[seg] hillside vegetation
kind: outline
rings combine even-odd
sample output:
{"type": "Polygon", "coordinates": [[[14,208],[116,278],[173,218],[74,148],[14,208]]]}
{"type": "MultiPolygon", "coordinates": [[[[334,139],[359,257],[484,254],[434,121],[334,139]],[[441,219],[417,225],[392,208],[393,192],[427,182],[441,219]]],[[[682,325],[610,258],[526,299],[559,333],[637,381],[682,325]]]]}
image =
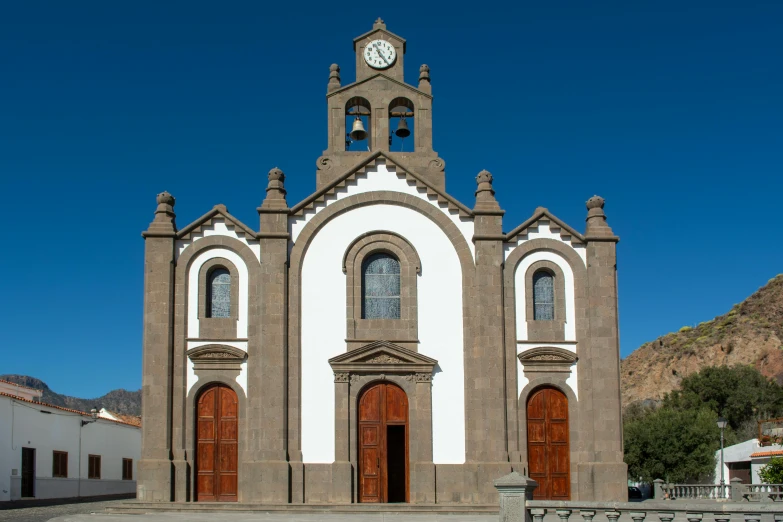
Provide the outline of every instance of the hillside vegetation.
{"type": "Polygon", "coordinates": [[[725,314],[693,327],[684,327],[677,332],[665,335],[638,348],[621,363],[622,397],[624,407],[639,402],[658,402],[669,392],[678,389],[683,378],[710,366],[722,366],[749,365],[755,368],[764,376],[783,384],[783,274],[780,274],[741,303],[736,305],[725,314]]]}

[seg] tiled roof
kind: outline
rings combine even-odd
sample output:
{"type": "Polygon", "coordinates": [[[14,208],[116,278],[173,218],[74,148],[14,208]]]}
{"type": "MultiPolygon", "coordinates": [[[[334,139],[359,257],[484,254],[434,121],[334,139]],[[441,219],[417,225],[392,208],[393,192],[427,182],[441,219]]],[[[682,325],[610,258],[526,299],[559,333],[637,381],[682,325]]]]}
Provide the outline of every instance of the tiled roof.
{"type": "MultiPolygon", "coordinates": [[[[35,401],[11,394],[3,392],[0,392],[0,396],[5,396],[20,401],[56,409],[88,417],[93,417],[90,413],[83,412],[81,411],[63,407],[35,401]]],[[[138,424],[117,420],[117,421],[100,417],[100,420],[135,427],[141,427],[141,420],[137,418],[138,420],[138,424]]],[[[122,417],[127,417],[123,415],[122,417]]]]}
{"type": "Polygon", "coordinates": [[[16,387],[22,388],[33,391],[37,392],[41,392],[41,390],[22,385],[9,381],[1,379],[0,378],[0,382],[12,385],[16,387]]]}
{"type": "Polygon", "coordinates": [[[750,455],[751,458],[758,457],[782,456],[783,456],[783,450],[773,450],[771,451],[763,451],[755,452],[750,455]]]}

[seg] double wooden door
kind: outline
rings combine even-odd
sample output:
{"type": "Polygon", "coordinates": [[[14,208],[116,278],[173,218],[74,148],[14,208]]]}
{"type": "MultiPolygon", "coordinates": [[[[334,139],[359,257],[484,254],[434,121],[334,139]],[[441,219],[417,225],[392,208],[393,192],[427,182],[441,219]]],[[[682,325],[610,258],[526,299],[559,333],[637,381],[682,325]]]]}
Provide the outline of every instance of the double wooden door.
{"type": "Polygon", "coordinates": [[[408,400],[404,391],[397,386],[389,383],[382,383],[371,386],[363,393],[359,401],[358,429],[359,453],[359,501],[370,503],[409,502],[409,468],[408,445],[409,429],[408,400]]]}
{"type": "Polygon", "coordinates": [[[534,491],[534,499],[549,500],[570,500],[570,456],[567,396],[555,388],[542,388],[532,394],[527,401],[527,440],[529,471],[529,476],[538,482],[539,486],[534,491]]]}
{"type": "Polygon", "coordinates": [[[203,391],[199,397],[197,406],[196,501],[237,501],[238,435],[238,402],[236,393],[225,385],[213,385],[203,391]]]}

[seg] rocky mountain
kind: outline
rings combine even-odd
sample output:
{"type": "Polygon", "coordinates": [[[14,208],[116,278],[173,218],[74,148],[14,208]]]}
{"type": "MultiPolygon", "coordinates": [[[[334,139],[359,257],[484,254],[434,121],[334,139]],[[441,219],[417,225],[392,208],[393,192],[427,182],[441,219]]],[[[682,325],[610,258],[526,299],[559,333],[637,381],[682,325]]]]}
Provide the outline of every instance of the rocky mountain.
{"type": "Polygon", "coordinates": [[[126,415],[141,416],[141,391],[129,391],[122,389],[113,390],[100,397],[92,399],[84,399],[60,394],[53,391],[42,381],[34,377],[19,375],[8,374],[0,375],[0,379],[43,391],[42,402],[54,405],[87,412],[92,408],[100,409],[105,408],[114,412],[126,415]]]}
{"type": "Polygon", "coordinates": [[[732,365],[742,364],[754,366],[765,376],[775,379],[779,384],[783,384],[783,274],[779,274],[741,303],[736,305],[725,314],[692,328],[687,326],[674,333],[670,333],[643,345],[621,362],[622,398],[624,406],[640,401],[658,401],[667,393],[678,387],[682,378],[707,366],[732,365]]]}

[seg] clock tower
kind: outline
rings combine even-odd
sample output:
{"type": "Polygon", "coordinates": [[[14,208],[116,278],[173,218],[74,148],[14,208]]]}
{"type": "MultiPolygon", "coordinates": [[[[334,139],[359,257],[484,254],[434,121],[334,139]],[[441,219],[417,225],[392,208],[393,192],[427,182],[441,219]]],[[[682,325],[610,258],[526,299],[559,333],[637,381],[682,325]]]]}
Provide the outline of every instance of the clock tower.
{"type": "Polygon", "coordinates": [[[327,93],[328,117],[328,146],[317,162],[317,189],[322,189],[363,163],[369,156],[381,152],[405,168],[414,172],[433,186],[445,190],[445,163],[432,148],[432,93],[428,65],[420,66],[417,86],[406,83],[404,77],[405,39],[387,30],[385,23],[378,17],[370,31],[359,36],[353,40],[356,63],[356,81],[345,85],[341,84],[340,67],[336,64],[331,65],[327,93]],[[359,120],[366,135],[351,132],[359,120]]]}

